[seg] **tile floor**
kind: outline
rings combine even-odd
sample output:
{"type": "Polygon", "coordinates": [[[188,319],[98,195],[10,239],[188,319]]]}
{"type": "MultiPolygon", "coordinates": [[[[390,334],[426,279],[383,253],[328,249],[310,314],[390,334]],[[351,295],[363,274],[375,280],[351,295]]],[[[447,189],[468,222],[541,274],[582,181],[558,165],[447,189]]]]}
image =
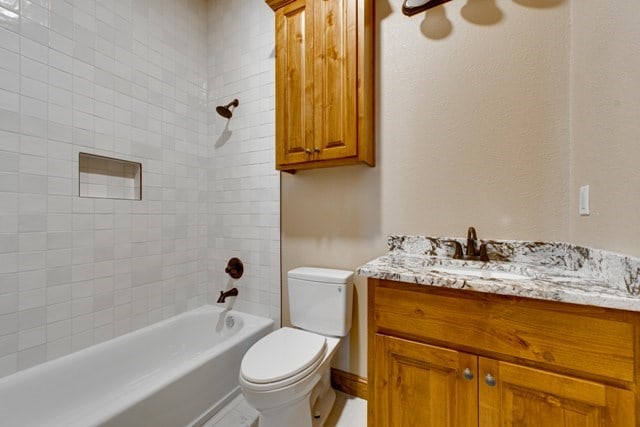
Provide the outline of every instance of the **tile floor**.
{"type": "Polygon", "coordinates": [[[336,392],[336,401],[324,427],[367,427],[367,401],[356,397],[339,392],[336,392]]]}
{"type": "MultiPolygon", "coordinates": [[[[367,402],[362,399],[345,394],[340,392],[336,392],[336,401],[324,427],[366,427],[367,413],[367,402]]],[[[258,413],[246,403],[244,397],[240,394],[228,405],[224,408],[202,427],[258,427],[258,413]]]]}

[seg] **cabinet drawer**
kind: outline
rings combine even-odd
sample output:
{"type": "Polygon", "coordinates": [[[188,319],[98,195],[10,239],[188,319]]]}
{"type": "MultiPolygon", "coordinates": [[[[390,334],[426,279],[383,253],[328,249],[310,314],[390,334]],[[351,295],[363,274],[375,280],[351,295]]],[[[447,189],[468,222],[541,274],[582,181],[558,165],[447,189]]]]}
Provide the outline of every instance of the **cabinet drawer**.
{"type": "Polygon", "coordinates": [[[373,292],[374,327],[376,332],[388,333],[427,342],[446,343],[450,346],[490,355],[505,355],[567,369],[629,382],[634,382],[634,325],[623,320],[621,316],[608,316],[605,311],[593,309],[601,315],[588,315],[589,307],[580,308],[567,304],[493,295],[467,291],[459,291],[395,282],[371,280],[372,285],[369,292],[373,292]]]}

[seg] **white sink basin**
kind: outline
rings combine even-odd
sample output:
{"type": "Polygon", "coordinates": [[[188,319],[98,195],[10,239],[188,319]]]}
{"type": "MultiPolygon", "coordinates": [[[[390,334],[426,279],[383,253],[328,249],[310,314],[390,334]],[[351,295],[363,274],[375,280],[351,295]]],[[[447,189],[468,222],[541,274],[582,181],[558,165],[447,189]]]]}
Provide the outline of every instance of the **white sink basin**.
{"type": "Polygon", "coordinates": [[[470,267],[451,267],[440,266],[431,268],[435,271],[452,275],[467,276],[471,276],[486,279],[518,280],[529,279],[531,277],[515,273],[491,270],[486,270],[470,267]]]}

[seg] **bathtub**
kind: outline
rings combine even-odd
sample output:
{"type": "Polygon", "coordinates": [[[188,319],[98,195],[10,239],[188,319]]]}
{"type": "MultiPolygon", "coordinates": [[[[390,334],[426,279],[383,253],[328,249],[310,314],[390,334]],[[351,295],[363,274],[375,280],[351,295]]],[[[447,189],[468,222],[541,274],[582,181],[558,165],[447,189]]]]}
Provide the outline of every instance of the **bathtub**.
{"type": "Polygon", "coordinates": [[[0,425],[5,426],[87,427],[92,426],[116,427],[143,426],[163,427],[198,426],[203,423],[239,393],[238,378],[241,358],[251,345],[273,329],[273,320],[211,306],[204,306],[105,342],[0,379],[0,425]]]}

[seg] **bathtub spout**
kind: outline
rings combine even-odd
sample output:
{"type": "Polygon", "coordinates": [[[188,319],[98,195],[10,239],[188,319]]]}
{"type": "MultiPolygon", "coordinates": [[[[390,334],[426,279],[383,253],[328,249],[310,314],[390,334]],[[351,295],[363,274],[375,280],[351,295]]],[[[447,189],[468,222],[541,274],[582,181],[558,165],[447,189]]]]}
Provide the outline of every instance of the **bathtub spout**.
{"type": "Polygon", "coordinates": [[[234,288],[231,289],[225,292],[221,291],[217,303],[224,303],[227,297],[233,296],[237,296],[238,294],[238,289],[234,287],[234,288]]]}

